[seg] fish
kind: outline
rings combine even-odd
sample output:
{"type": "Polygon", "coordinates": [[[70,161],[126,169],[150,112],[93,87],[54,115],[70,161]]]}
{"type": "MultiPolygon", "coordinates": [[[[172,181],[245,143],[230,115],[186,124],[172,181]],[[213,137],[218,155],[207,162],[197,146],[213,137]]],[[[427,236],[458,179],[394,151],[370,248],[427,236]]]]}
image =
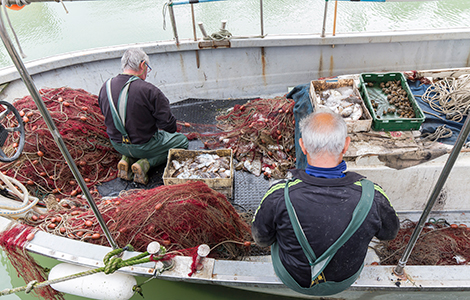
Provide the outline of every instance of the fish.
{"type": "Polygon", "coordinates": [[[229,178],[231,175],[231,163],[229,157],[222,157],[216,154],[203,153],[193,158],[188,158],[181,161],[175,160],[171,161],[172,170],[170,171],[171,175],[170,177],[175,177],[179,179],[202,179],[225,178],[229,178]]]}

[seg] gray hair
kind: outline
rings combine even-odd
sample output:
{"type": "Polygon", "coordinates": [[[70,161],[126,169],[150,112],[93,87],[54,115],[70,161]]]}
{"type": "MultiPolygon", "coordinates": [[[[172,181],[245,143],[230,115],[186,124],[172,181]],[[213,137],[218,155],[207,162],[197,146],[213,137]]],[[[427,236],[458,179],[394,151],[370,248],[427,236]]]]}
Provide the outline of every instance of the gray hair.
{"type": "Polygon", "coordinates": [[[142,61],[145,61],[148,65],[149,63],[149,58],[147,54],[140,48],[130,48],[125,52],[121,59],[121,67],[123,71],[127,69],[130,69],[137,72],[140,70],[140,65],[142,61]]]}
{"type": "Polygon", "coordinates": [[[313,157],[320,154],[327,152],[335,156],[339,156],[344,148],[347,135],[347,125],[341,116],[326,108],[317,108],[317,110],[300,121],[299,125],[302,136],[302,140],[307,152],[313,157]],[[327,113],[331,117],[326,120],[319,116],[327,113]]]}

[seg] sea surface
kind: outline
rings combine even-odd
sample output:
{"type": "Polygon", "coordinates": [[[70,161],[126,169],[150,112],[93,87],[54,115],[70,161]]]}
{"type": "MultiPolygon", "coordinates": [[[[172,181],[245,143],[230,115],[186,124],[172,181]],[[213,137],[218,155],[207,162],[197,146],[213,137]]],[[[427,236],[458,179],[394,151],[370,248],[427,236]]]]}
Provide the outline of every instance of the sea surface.
{"type": "MultiPolygon", "coordinates": [[[[28,61],[78,50],[124,44],[168,40],[174,38],[168,13],[164,9],[165,0],[141,0],[137,1],[123,0],[79,1],[73,2],[64,1],[66,9],[59,3],[34,3],[18,11],[8,10],[8,15],[28,61]]],[[[412,2],[369,3],[338,1],[335,34],[353,32],[466,27],[470,26],[470,0],[442,0],[440,1],[412,2]]],[[[320,34],[322,30],[325,0],[263,0],[263,6],[263,33],[269,35],[289,33],[320,34]]],[[[194,4],[194,12],[196,23],[202,21],[208,34],[219,31],[222,19],[227,21],[227,29],[235,36],[255,36],[261,34],[260,8],[260,0],[228,0],[226,1],[194,4]]],[[[233,300],[246,299],[266,299],[280,300],[289,298],[269,296],[217,286],[170,282],[155,279],[152,284],[144,285],[144,298],[137,295],[131,299],[163,299],[169,300],[184,299],[206,300],[219,299],[233,300]]],[[[174,6],[179,39],[193,39],[191,9],[189,5],[174,6]]],[[[0,251],[0,290],[24,285],[4,254],[0,251]]],[[[326,28],[326,34],[330,36],[333,32],[335,1],[329,1],[326,28]]],[[[13,65],[4,47],[0,43],[0,67],[13,65]]],[[[38,299],[30,295],[20,293],[0,298],[5,300],[18,299],[38,299]]],[[[68,300],[85,298],[67,296],[68,300]]],[[[197,37],[202,37],[198,28],[197,37]]]]}
{"type": "MultiPolygon", "coordinates": [[[[164,9],[165,0],[95,0],[91,1],[75,0],[72,2],[64,1],[65,9],[61,3],[33,3],[18,11],[6,10],[28,61],[57,54],[79,50],[122,44],[168,40],[174,38],[168,11],[164,9]]],[[[223,1],[193,4],[198,39],[202,37],[196,23],[202,22],[208,35],[219,31],[222,19],[227,21],[227,29],[235,36],[261,35],[260,1],[263,1],[263,33],[270,35],[284,33],[320,34],[322,30],[325,0],[227,0],[223,1]]],[[[383,3],[338,1],[335,33],[339,34],[349,32],[378,31],[436,28],[470,27],[470,0],[440,0],[440,1],[398,2],[383,3]]],[[[179,39],[194,39],[190,5],[176,5],[174,9],[179,39]]],[[[333,32],[335,1],[329,1],[326,25],[326,33],[330,36],[333,32]]],[[[13,65],[4,47],[0,47],[0,67],[13,65]]]]}

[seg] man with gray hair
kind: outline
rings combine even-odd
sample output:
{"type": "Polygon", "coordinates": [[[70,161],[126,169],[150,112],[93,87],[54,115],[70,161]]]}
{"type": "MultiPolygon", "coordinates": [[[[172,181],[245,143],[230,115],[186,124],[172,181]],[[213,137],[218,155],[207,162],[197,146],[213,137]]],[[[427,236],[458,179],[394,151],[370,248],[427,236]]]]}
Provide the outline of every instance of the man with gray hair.
{"type": "Polygon", "coordinates": [[[171,111],[168,99],[157,87],[146,81],[147,75],[151,70],[148,56],[141,48],[129,48],[121,58],[122,73],[108,80],[102,87],[99,94],[99,102],[100,108],[105,118],[105,124],[107,128],[107,133],[114,148],[123,155],[118,165],[118,177],[127,180],[133,180],[138,183],[147,184],[148,180],[147,172],[152,167],[166,162],[169,149],[174,148],[188,149],[188,140],[184,135],[177,133],[176,119],[171,111]]]}
{"type": "Polygon", "coordinates": [[[328,109],[317,109],[317,111],[301,120],[300,125],[301,136],[299,144],[303,152],[307,157],[308,164],[305,170],[292,170],[293,178],[276,183],[269,188],[255,214],[252,225],[252,234],[256,244],[263,247],[271,246],[271,253],[275,272],[285,285],[298,292],[310,295],[324,296],[338,293],[350,286],[357,278],[362,270],[369,243],[374,236],[382,240],[389,240],[395,237],[399,229],[399,220],[387,196],[380,187],[365,179],[362,175],[352,172],[346,172],[346,164],[343,157],[349,147],[350,139],[347,135],[347,127],[341,116],[328,109]]]}

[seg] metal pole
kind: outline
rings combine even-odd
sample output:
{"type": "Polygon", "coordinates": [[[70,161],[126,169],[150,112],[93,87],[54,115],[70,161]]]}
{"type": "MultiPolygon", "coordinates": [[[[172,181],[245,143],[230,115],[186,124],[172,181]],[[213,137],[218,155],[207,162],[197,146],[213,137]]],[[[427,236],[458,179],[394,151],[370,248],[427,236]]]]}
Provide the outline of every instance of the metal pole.
{"type": "Polygon", "coordinates": [[[328,0],[325,0],[325,7],[324,14],[323,25],[322,30],[321,37],[325,37],[326,23],[327,14],[328,0]]]}
{"type": "Polygon", "coordinates": [[[179,40],[177,31],[176,24],[173,7],[173,2],[170,0],[169,3],[169,12],[171,21],[174,34],[175,40],[177,45],[179,44],[179,40]]]}
{"type": "Polygon", "coordinates": [[[467,116],[466,120],[462,128],[446,163],[434,188],[423,212],[403,254],[394,271],[398,276],[403,275],[403,270],[421,232],[428,217],[437,199],[460,152],[467,139],[470,132],[470,116],[467,116]]]}
{"type": "MultiPolygon", "coordinates": [[[[191,2],[191,9],[192,23],[193,31],[194,41],[197,41],[197,37],[196,28],[195,17],[194,6],[191,2]]],[[[196,58],[196,62],[198,70],[200,67],[200,62],[198,50],[195,50],[196,58]]]]}
{"type": "Polygon", "coordinates": [[[339,0],[336,0],[335,3],[334,17],[333,30],[333,36],[335,36],[336,30],[337,13],[338,1],[339,0]]]}
{"type": "Polygon", "coordinates": [[[263,0],[260,0],[260,19],[261,33],[261,37],[265,36],[264,35],[264,22],[263,5],[263,0]]]}
{"type": "Polygon", "coordinates": [[[67,149],[65,144],[52,119],[37,89],[34,84],[32,79],[12,43],[7,33],[4,25],[2,13],[0,11],[0,35],[3,42],[22,79],[36,104],[62,154],[65,158],[67,163],[85,196],[87,201],[95,215],[109,243],[114,249],[118,248],[117,244],[114,241],[102,217],[96,204],[92,198],[90,193],[73,159],[67,149]]]}

